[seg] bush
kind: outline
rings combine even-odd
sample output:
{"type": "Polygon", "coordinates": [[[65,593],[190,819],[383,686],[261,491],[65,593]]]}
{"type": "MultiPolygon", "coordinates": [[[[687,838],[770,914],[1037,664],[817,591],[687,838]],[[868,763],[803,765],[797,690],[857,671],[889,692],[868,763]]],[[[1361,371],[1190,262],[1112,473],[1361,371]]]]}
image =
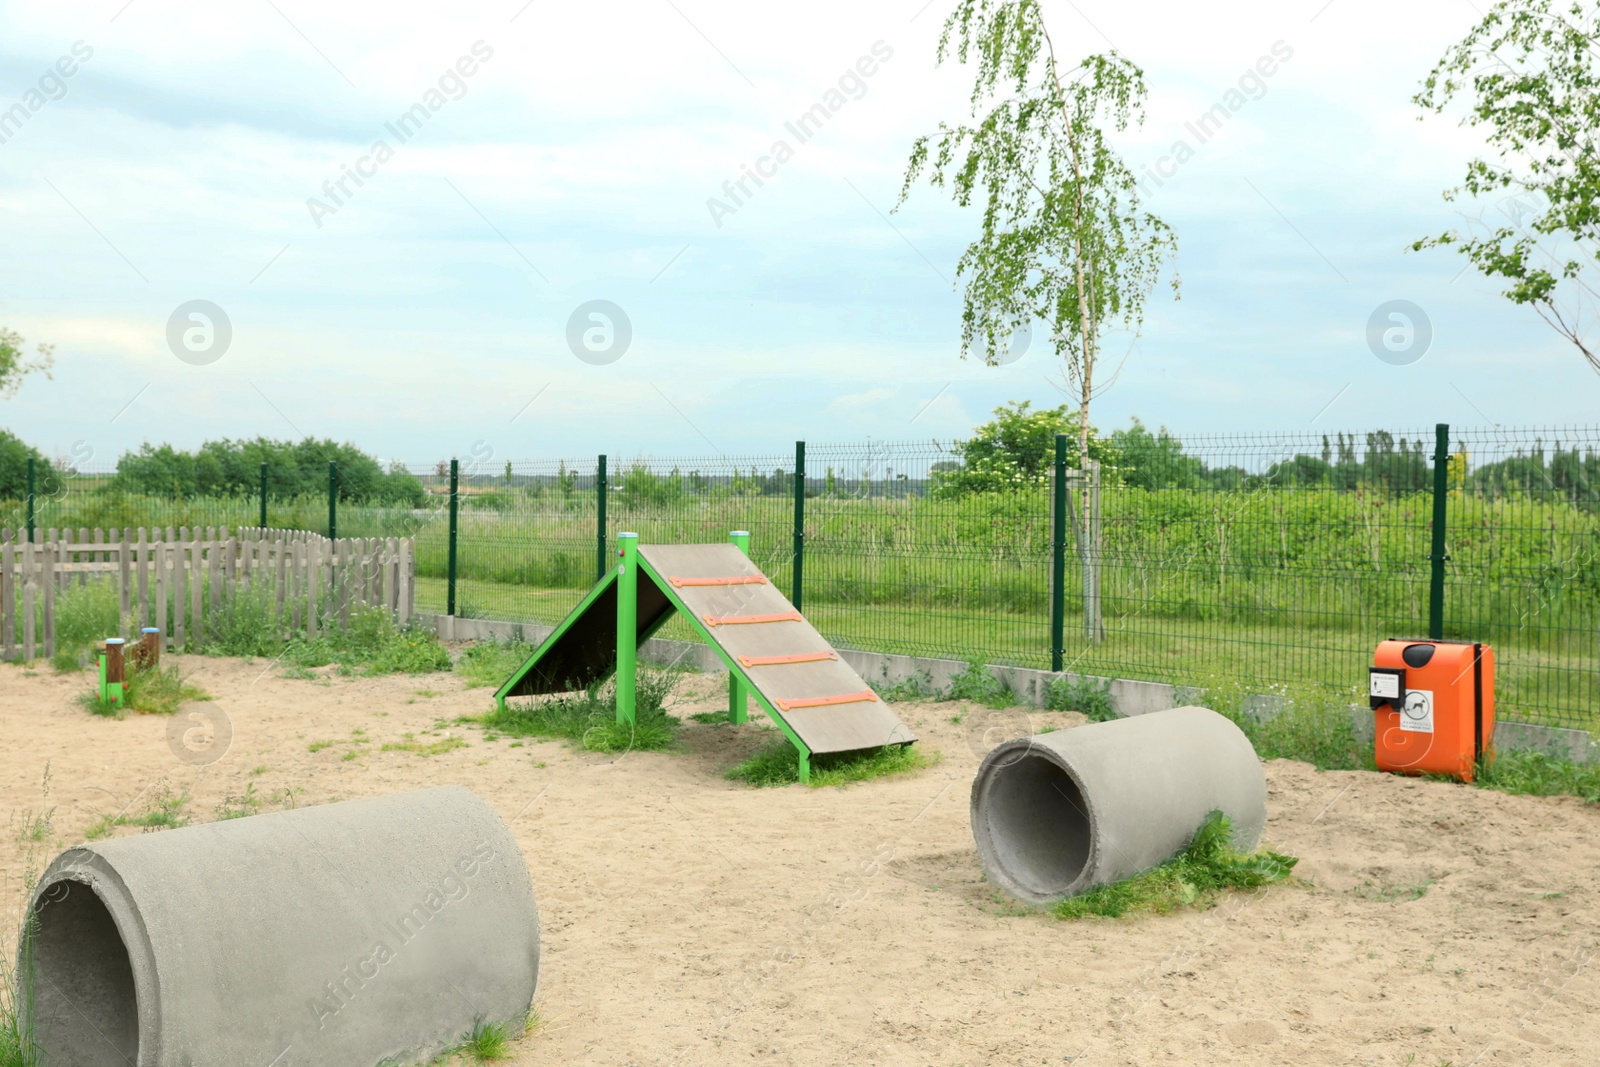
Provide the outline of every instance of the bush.
{"type": "Polygon", "coordinates": [[[978,660],[969,661],[967,668],[953,679],[943,698],[947,700],[966,700],[982,704],[987,707],[999,709],[1009,707],[1017,702],[1010,688],[996,678],[990,668],[978,660]]]}
{"type": "Polygon", "coordinates": [[[533,645],[514,640],[503,642],[491,638],[475,642],[463,649],[455,664],[455,672],[462,676],[468,688],[491,686],[499,687],[535,650],[533,645]]]}

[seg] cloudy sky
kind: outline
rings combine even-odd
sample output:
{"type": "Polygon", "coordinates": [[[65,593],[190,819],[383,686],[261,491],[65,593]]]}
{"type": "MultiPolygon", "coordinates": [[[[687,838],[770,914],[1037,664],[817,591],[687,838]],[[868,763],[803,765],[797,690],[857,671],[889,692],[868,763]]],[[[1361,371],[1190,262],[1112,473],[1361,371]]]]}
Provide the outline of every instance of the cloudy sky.
{"type": "MultiPolygon", "coordinates": [[[[1003,400],[1061,403],[1061,373],[1042,340],[1005,368],[960,360],[955,264],[977,221],[926,185],[891,215],[912,139],[964,114],[968,73],[932,64],[946,0],[763,6],[707,0],[386,4],[245,0],[233,5],[109,0],[0,5],[0,108],[44,102],[0,127],[0,323],[58,346],[56,375],[0,403],[0,422],[50,453],[105,463],[145,439],[187,446],[219,436],[330,436],[415,462],[491,449],[496,457],[785,451],[793,441],[959,437],[1003,400]],[[217,359],[217,330],[186,316],[196,300],[221,308],[232,336],[217,359]],[[803,143],[787,127],[820,101],[837,108],[803,143]],[[723,188],[758,166],[768,175],[733,198],[723,188]],[[595,300],[621,308],[627,322],[586,318],[595,300]],[[621,356],[605,364],[591,353],[631,332],[621,356]]],[[[1178,231],[1182,300],[1154,299],[1141,337],[1108,339],[1108,358],[1123,369],[1094,412],[1102,428],[1137,418],[1187,434],[1594,421],[1600,383],[1565,342],[1447,252],[1405,253],[1407,243],[1459,221],[1439,191],[1456,182],[1477,140],[1450,120],[1421,121],[1408,100],[1434,60],[1478,18],[1467,0],[1237,0],[1214,3],[1045,0],[1054,37],[1069,56],[1115,48],[1147,71],[1148,122],[1119,143],[1134,170],[1164,175],[1147,202],[1178,231]],[[1398,367],[1374,356],[1366,332],[1375,309],[1397,299],[1423,308],[1434,336],[1422,360],[1398,367]],[[1188,127],[1219,103],[1244,101],[1203,144],[1188,127]],[[1170,157],[1181,139],[1195,151],[1179,165],[1170,157]]]]}

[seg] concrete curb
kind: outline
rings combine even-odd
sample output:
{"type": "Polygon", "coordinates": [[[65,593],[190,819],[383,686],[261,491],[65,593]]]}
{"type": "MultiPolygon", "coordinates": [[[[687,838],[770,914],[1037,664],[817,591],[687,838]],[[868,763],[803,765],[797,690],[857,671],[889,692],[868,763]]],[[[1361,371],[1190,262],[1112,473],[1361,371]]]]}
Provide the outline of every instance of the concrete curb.
{"type": "MultiPolygon", "coordinates": [[[[1137,716],[1204,701],[1203,689],[1152,682],[996,665],[988,666],[992,674],[1016,693],[1022,703],[1045,708],[1051,683],[1060,680],[1109,685],[1110,706],[1120,716],[1137,716]]],[[[879,653],[839,648],[840,656],[871,685],[879,687],[921,679],[934,691],[944,691],[969,665],[966,661],[879,653]]],[[[1495,731],[1496,746],[1501,749],[1536,749],[1576,761],[1600,762],[1600,743],[1581,730],[1499,721],[1495,731]]],[[[447,640],[520,639],[537,644],[554,629],[550,626],[420,614],[412,621],[447,640]]],[[[726,670],[713,651],[701,643],[656,639],[646,642],[639,650],[640,661],[661,665],[683,665],[711,674],[726,670]]],[[[1246,698],[1246,710],[1260,721],[1269,720],[1289,705],[1282,696],[1262,694],[1246,698]]],[[[1357,738],[1372,738],[1371,711],[1357,709],[1365,713],[1352,719],[1357,738]]]]}
{"type": "Polygon", "coordinates": [[[30,902],[38,933],[18,950],[28,1019],[49,1062],[94,1067],[186,1067],[191,1064],[368,1066],[382,1061],[425,1062],[483,1022],[504,1023],[526,1017],[536,988],[539,960],[538,917],[528,870],[511,832],[488,805],[463,787],[445,787],[195,826],[68,848],[49,865],[30,902]]]}
{"type": "Polygon", "coordinates": [[[1219,809],[1231,820],[1234,846],[1247,852],[1256,846],[1267,819],[1265,770],[1244,733],[1231,720],[1202,707],[1183,707],[1005,742],[993,749],[981,763],[972,786],[970,818],[978,854],[991,880],[1026,903],[1044,904],[1123,879],[1164,862],[1183,850],[1210,813],[1219,809]]]}

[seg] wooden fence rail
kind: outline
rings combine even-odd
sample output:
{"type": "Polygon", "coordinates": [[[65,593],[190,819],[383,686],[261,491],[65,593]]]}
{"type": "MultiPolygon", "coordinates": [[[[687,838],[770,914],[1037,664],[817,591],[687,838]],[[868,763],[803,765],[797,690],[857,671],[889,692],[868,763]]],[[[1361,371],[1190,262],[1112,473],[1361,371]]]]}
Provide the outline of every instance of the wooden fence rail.
{"type": "Polygon", "coordinates": [[[0,660],[54,656],[60,612],[71,609],[69,590],[105,580],[116,584],[122,625],[158,628],[164,648],[197,646],[205,640],[207,620],[244,590],[263,590],[276,623],[314,635],[326,628],[347,626],[352,608],[381,607],[402,624],[414,614],[414,543],[408,538],[328,538],[305,531],[221,527],[141,529],[39,530],[30,544],[23,530],[0,529],[0,660]]]}

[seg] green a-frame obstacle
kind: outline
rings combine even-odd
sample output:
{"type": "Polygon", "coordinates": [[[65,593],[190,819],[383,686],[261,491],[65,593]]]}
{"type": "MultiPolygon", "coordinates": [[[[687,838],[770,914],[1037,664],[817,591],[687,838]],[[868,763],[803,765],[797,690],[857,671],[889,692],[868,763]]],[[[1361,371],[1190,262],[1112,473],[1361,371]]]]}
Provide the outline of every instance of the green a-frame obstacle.
{"type": "Polygon", "coordinates": [[[638,646],[679,612],[729,669],[729,721],[745,722],[748,698],[752,696],[798,751],[799,779],[809,780],[811,755],[911,744],[916,737],[748,558],[748,533],[735,530],[728,544],[639,545],[636,533],[620,533],[616,563],[494,695],[502,710],[507,698],[582,690],[615,675],[617,721],[634,722],[638,646]]]}

